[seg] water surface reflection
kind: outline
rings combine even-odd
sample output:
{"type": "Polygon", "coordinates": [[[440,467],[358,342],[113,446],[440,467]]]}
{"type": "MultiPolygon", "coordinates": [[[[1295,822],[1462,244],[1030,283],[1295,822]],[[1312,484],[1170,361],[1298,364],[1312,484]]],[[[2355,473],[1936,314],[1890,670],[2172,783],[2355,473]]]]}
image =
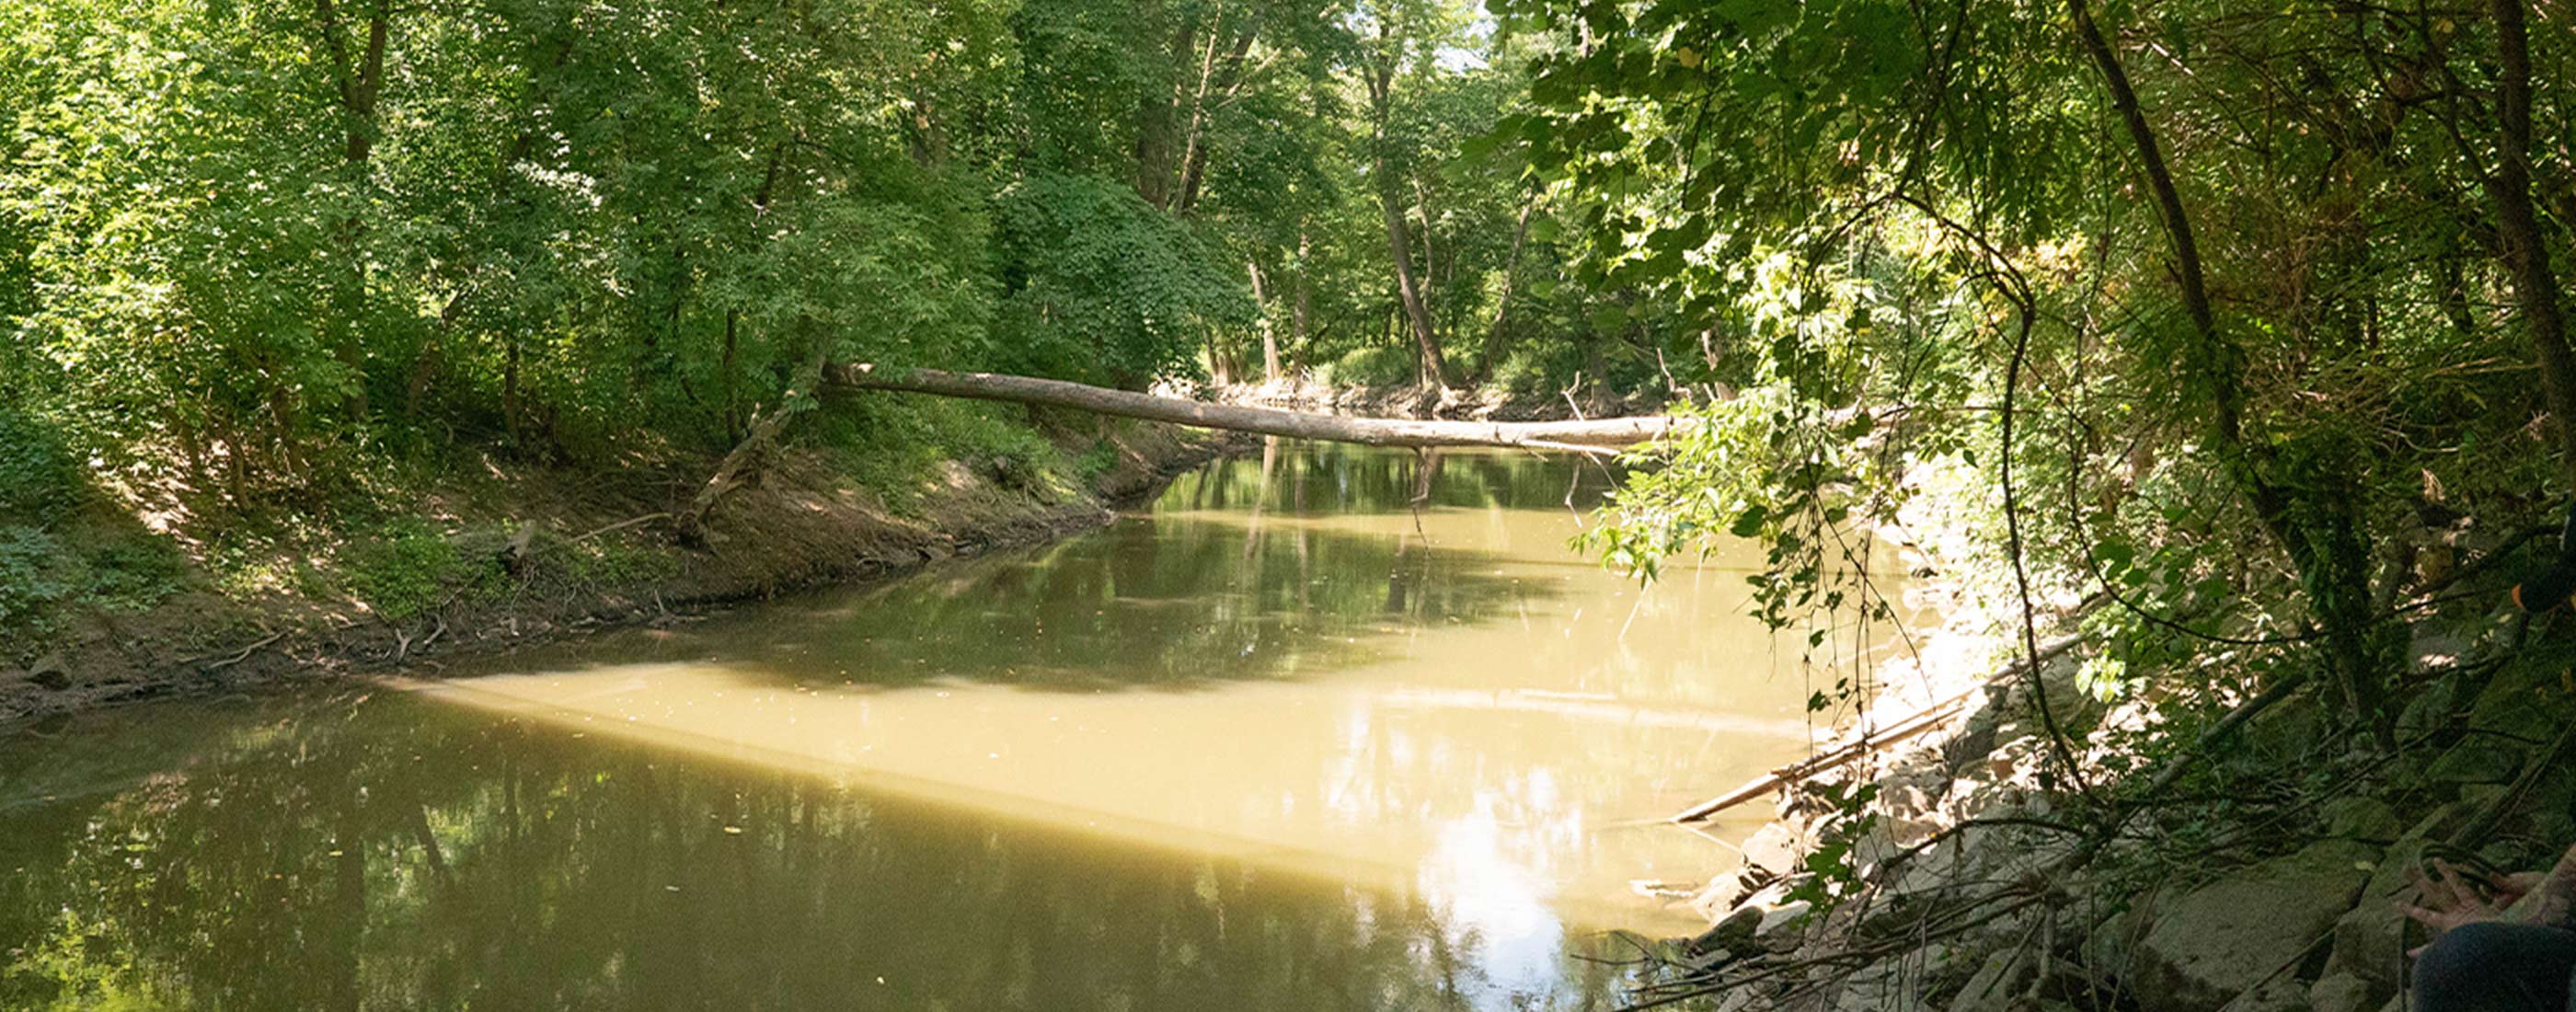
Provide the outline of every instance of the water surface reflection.
{"type": "Polygon", "coordinates": [[[1279,447],[1184,476],[1152,507],[1095,536],[937,570],[880,587],[774,603],[668,629],[625,631],[507,658],[486,675],[398,691],[129,709],[0,740],[1,947],[0,1006],[1033,1009],[1596,1008],[1616,1004],[1616,972],[1570,956],[1605,928],[1688,929],[1629,880],[1697,877],[1721,860],[1717,846],[1652,818],[1802,750],[1807,730],[1796,645],[1741,617],[1740,559],[1676,568],[1649,594],[1572,558],[1563,546],[1606,476],[1593,467],[1520,455],[1412,455],[1279,447]]]}

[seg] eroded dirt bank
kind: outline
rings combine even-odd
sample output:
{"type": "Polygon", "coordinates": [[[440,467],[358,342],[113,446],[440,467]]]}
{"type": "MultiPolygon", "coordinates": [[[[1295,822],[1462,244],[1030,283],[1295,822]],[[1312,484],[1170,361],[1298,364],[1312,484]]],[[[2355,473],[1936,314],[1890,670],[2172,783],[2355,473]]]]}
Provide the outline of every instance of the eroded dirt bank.
{"type": "Polygon", "coordinates": [[[0,721],[45,717],[126,701],[178,694],[227,692],[287,681],[333,679],[397,666],[433,675],[449,660],[630,624],[666,621],[687,613],[801,589],[895,575],[947,558],[1062,537],[1106,524],[1115,506],[1148,496],[1175,473],[1245,443],[1239,437],[1152,425],[1118,425],[1063,445],[1081,479],[1031,473],[1007,460],[945,462],[898,508],[816,454],[791,451],[711,515],[703,545],[682,545],[662,519],[690,492],[684,467],[633,474],[495,470],[492,480],[423,492],[411,518],[421,535],[385,544],[324,544],[270,566],[282,575],[260,586],[217,588],[205,572],[182,573],[178,591],[145,608],[83,607],[68,614],[42,644],[0,653],[0,721]]]}
{"type": "MultiPolygon", "coordinates": [[[[1043,471],[1011,459],[945,461],[897,503],[853,478],[846,463],[814,450],[788,450],[711,514],[702,544],[685,544],[669,523],[716,464],[712,458],[654,459],[603,472],[485,462],[477,475],[447,477],[401,496],[397,512],[246,563],[236,557],[221,574],[204,564],[211,546],[194,543],[169,589],[143,604],[82,604],[24,643],[0,643],[0,722],[174,694],[227,692],[289,680],[334,678],[397,667],[433,674],[448,661],[808,588],[895,575],[947,558],[1068,536],[1106,524],[1114,506],[1148,496],[1173,474],[1219,454],[1258,445],[1257,436],[1064,418],[1052,439],[1062,466],[1043,471]]],[[[1397,388],[1351,389],[1280,382],[1189,390],[1211,400],[1378,417],[1537,420],[1652,412],[1654,399],[1587,395],[1550,400],[1397,388]]],[[[95,521],[132,529],[136,518],[118,514],[95,521]]]]}

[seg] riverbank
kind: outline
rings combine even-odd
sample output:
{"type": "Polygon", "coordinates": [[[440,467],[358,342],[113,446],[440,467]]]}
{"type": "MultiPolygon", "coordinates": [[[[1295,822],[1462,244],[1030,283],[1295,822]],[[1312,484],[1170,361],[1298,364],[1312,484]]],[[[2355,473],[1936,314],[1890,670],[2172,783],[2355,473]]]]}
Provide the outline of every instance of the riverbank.
{"type": "Polygon", "coordinates": [[[450,660],[628,625],[668,622],[696,611],[812,587],[889,577],[944,559],[1067,536],[1108,523],[1116,506],[1149,495],[1180,470],[1242,445],[1239,437],[1122,422],[1051,435],[1054,459],[1034,468],[1010,458],[939,463],[901,500],[854,480],[849,468],[821,449],[790,449],[710,515],[702,546],[683,545],[664,522],[715,463],[681,455],[614,472],[484,462],[484,474],[456,476],[407,495],[408,505],[306,537],[280,537],[257,557],[217,556],[183,526],[149,537],[115,516],[89,518],[90,526],[119,525],[103,555],[148,558],[157,589],[146,602],[97,595],[70,602],[46,620],[44,642],[0,655],[0,720],[39,717],[162,695],[227,692],[292,680],[324,680],[399,666],[433,672],[450,660]]]}
{"type": "Polygon", "coordinates": [[[2378,746],[2295,667],[2252,668],[2246,646],[2217,650],[2189,670],[2123,671],[2119,643],[2094,631],[2102,599],[2042,602],[2035,678],[2015,611],[1983,605],[1956,581],[1944,581],[1955,609],[1918,655],[1877,673],[1882,692],[1818,754],[1844,746],[1851,760],[1802,770],[1771,796],[1776,817],[1745,842],[1743,859],[1693,898],[1714,927],[1660,948],[1667,979],[1638,996],[1730,1010],[2141,1010],[2145,1012],[2367,1011],[2398,1007],[2411,949],[2426,938],[2395,909],[2411,870],[2432,857],[2501,870],[2546,868],[2576,835],[2576,697],[2565,639],[2503,607],[2520,540],[2494,534],[2465,540],[2467,579],[2419,587],[2391,626],[2406,637],[2392,751],[2378,746]],[[2187,677],[2225,687],[2214,710],[2141,688],[2187,677]]]}
{"type": "MultiPolygon", "coordinates": [[[[327,679],[400,666],[433,672],[449,661],[637,623],[665,622],[729,603],[907,572],[940,560],[1064,537],[1106,524],[1114,506],[1148,496],[1175,472],[1255,442],[1243,435],[1067,415],[1052,419],[1041,450],[937,461],[900,480],[865,473],[831,445],[792,445],[710,514],[701,544],[677,535],[670,520],[719,466],[713,455],[634,456],[613,470],[479,458],[469,467],[431,468],[364,506],[248,521],[172,507],[150,495],[95,495],[24,568],[36,574],[74,572],[83,588],[0,646],[0,721],[45,716],[171,694],[228,692],[293,679],[327,679]],[[234,537],[242,525],[262,528],[257,538],[234,537]]],[[[1218,401],[1377,417],[1547,420],[1571,417],[1579,404],[1396,388],[1350,390],[1297,381],[1177,391],[1218,401]]],[[[1590,410],[1652,410],[1646,400],[1593,396],[1590,410]]]]}

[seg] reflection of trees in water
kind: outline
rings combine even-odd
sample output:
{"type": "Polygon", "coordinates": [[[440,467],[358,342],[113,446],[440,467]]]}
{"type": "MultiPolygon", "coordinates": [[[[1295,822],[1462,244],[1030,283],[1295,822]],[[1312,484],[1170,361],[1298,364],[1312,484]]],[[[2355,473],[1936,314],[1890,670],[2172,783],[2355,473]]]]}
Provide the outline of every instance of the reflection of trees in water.
{"type": "MultiPolygon", "coordinates": [[[[13,826],[0,926],[25,941],[0,977],[0,1007],[85,1006],[136,997],[143,1006],[206,1008],[928,1008],[1446,1008],[1483,991],[1462,938],[1443,930],[1421,901],[1266,873],[1237,862],[1146,854],[924,806],[871,799],[797,776],[678,762],[640,747],[577,739],[394,697],[242,721],[175,769],[118,792],[48,807],[13,826]]],[[[1616,981],[1589,969],[1540,1006],[1601,1003],[1616,981]]]]}
{"type": "Polygon", "coordinates": [[[1587,509],[1598,502],[1616,473],[1600,465],[1559,455],[1495,452],[1412,452],[1327,445],[1286,444],[1266,468],[1264,458],[1248,456],[1216,460],[1177,477],[1156,504],[1161,510],[1266,510],[1302,514],[1367,514],[1399,512],[1412,508],[1419,495],[1427,506],[1462,508],[1564,509],[1570,496],[1574,506],[1587,509]]]}
{"type": "Polygon", "coordinates": [[[1168,520],[1129,523],[1037,553],[968,562],[935,577],[901,581],[799,618],[783,608],[763,613],[757,635],[743,635],[720,622],[692,641],[714,659],[743,660],[794,677],[900,685],[940,676],[1064,688],[1190,685],[1332,670],[1371,657],[1379,632],[1398,627],[1477,622],[1552,589],[1497,576],[1494,555],[1458,550],[1424,551],[1416,539],[1286,525],[1256,528],[1238,524],[1168,520]]]}
{"type": "Polygon", "coordinates": [[[1444,546],[1428,552],[1417,535],[1339,530],[1310,523],[1265,523],[1265,514],[1385,513],[1406,510],[1419,489],[1443,505],[1561,507],[1572,464],[1525,454],[1440,454],[1307,448],[1275,443],[1261,455],[1217,462],[1183,477],[1163,499],[1170,509],[1196,504],[1236,514],[1222,521],[1165,516],[1128,522],[1048,548],[959,563],[859,594],[829,599],[800,613],[793,604],[763,609],[755,626],[717,621],[651,644],[584,643],[580,662],[696,658],[728,662],[793,679],[897,685],[951,677],[1050,688],[1186,687],[1332,671],[1371,659],[1387,648],[1380,634],[1403,628],[1489,620],[1560,587],[1497,576],[1500,556],[1444,546]]]}

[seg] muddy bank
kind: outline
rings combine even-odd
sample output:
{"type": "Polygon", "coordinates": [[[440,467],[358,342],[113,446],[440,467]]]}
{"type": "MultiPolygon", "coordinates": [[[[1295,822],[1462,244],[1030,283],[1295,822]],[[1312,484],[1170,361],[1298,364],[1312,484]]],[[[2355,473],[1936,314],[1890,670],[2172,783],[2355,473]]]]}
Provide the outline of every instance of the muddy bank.
{"type": "Polygon", "coordinates": [[[948,558],[1045,541],[1105,525],[1119,506],[1148,496],[1181,470],[1252,442],[1230,435],[1139,424],[1109,426],[1062,437],[1059,448],[1080,478],[1030,471],[1007,460],[945,462],[899,507],[853,482],[845,469],[813,451],[788,451],[753,485],[731,495],[709,520],[703,546],[685,548],[663,522],[712,462],[686,461],[632,473],[494,469],[488,479],[425,490],[417,503],[420,537],[394,543],[321,545],[274,567],[295,575],[261,587],[216,589],[204,573],[186,573],[181,589],[147,608],[83,607],[67,615],[43,644],[0,653],[0,721],[40,717],[158,696],[230,692],[282,682],[331,679],[396,668],[434,676],[447,661],[624,625],[668,621],[688,613],[807,588],[897,575],[948,558]]]}

